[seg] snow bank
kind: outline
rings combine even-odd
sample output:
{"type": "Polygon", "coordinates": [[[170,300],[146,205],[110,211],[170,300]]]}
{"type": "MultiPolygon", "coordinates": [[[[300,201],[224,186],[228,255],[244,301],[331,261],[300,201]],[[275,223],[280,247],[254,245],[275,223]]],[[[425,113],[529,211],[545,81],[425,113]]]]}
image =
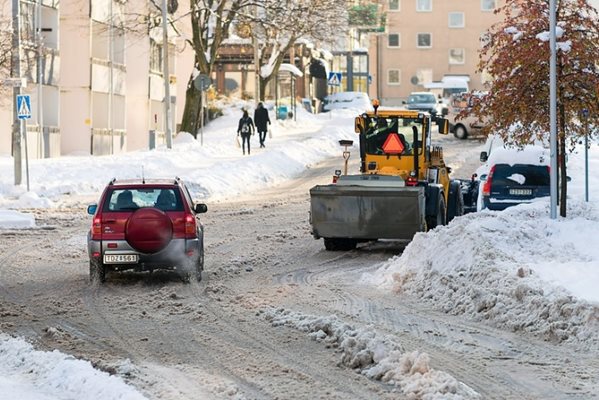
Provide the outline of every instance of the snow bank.
{"type": "Polygon", "coordinates": [[[11,210],[0,210],[0,229],[18,229],[31,228],[35,227],[35,220],[34,216],[30,214],[26,214],[19,212],[11,210]]]}
{"type": "Polygon", "coordinates": [[[27,400],[43,400],[66,399],[91,400],[99,399],[106,400],[140,400],[145,398],[142,394],[127,384],[120,378],[94,369],[89,362],[73,358],[57,351],[45,352],[34,350],[32,346],[23,340],[12,338],[4,334],[0,334],[0,392],[14,399],[27,400]]]}
{"type": "Polygon", "coordinates": [[[567,219],[550,220],[547,200],[510,208],[502,212],[483,211],[455,219],[450,225],[425,233],[418,233],[402,254],[389,260],[373,275],[364,277],[365,280],[400,293],[408,293],[430,302],[449,314],[465,314],[476,320],[486,320],[497,326],[512,330],[529,332],[550,341],[575,343],[587,348],[599,349],[599,295],[594,284],[599,277],[599,237],[596,233],[599,220],[599,209],[592,203],[570,200],[567,219]]]}
{"type": "Polygon", "coordinates": [[[330,344],[338,348],[342,355],[341,361],[344,365],[357,371],[369,378],[381,381],[399,387],[407,399],[419,399],[426,400],[439,399],[452,400],[481,398],[476,392],[447,373],[432,369],[429,364],[429,358],[428,354],[416,351],[412,352],[405,352],[400,343],[393,337],[380,334],[371,327],[361,328],[355,328],[339,320],[336,316],[320,317],[307,315],[282,309],[269,309],[261,311],[274,327],[288,326],[308,333],[312,339],[330,344]]]}

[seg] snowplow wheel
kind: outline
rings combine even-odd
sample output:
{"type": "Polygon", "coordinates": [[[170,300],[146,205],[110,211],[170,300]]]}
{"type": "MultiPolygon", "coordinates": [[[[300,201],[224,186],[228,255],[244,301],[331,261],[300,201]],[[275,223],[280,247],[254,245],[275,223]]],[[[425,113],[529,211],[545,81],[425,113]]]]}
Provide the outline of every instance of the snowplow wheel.
{"type": "Polygon", "coordinates": [[[324,238],[325,249],[328,251],[347,251],[355,249],[357,245],[357,241],[353,239],[337,238],[324,238]]]}
{"type": "Polygon", "coordinates": [[[456,217],[463,215],[464,211],[464,201],[461,189],[461,185],[459,181],[451,181],[450,184],[448,200],[447,209],[447,224],[456,217]]]}
{"type": "Polygon", "coordinates": [[[442,192],[440,192],[439,197],[436,217],[428,217],[427,222],[428,230],[431,230],[437,227],[437,226],[446,225],[446,207],[444,197],[442,192]]]}

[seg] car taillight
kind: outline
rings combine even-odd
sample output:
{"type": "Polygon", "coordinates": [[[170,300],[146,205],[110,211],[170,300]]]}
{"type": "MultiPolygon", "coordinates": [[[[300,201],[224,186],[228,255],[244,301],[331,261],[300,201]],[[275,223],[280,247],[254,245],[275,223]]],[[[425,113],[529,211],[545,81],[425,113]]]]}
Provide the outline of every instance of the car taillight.
{"type": "Polygon", "coordinates": [[[100,240],[102,237],[102,227],[101,218],[99,217],[94,217],[93,219],[91,233],[92,231],[92,239],[96,240],[100,240]]]}
{"type": "Polygon", "coordinates": [[[409,176],[407,178],[406,182],[406,186],[417,186],[418,184],[418,180],[414,171],[411,171],[409,176]]]}
{"type": "Polygon", "coordinates": [[[495,170],[495,166],[493,166],[490,170],[487,177],[482,189],[482,195],[485,196],[490,196],[491,190],[492,180],[493,174],[495,170]]]}
{"type": "Polygon", "coordinates": [[[194,216],[188,213],[185,217],[185,232],[186,238],[192,237],[196,237],[196,221],[194,216]]]}

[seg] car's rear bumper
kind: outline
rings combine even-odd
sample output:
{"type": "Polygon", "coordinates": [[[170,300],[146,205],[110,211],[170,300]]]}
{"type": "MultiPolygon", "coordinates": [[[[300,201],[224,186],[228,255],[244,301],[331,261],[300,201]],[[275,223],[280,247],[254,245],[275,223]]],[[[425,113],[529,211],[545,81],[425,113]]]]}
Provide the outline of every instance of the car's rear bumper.
{"type": "Polygon", "coordinates": [[[183,267],[192,267],[203,252],[203,245],[200,239],[197,238],[193,239],[173,239],[167,247],[155,253],[143,253],[136,250],[125,240],[111,240],[107,241],[93,240],[88,240],[88,250],[90,259],[94,258],[97,259],[110,269],[116,269],[120,270],[131,269],[139,270],[172,269],[183,267]],[[137,255],[137,262],[115,262],[105,263],[105,255],[137,255]]]}

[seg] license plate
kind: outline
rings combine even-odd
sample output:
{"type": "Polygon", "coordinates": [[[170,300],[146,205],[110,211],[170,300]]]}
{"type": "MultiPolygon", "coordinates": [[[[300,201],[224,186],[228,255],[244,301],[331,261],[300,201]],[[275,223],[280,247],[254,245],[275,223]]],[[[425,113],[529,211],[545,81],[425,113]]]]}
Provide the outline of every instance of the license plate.
{"type": "Polygon", "coordinates": [[[104,256],[104,263],[107,264],[133,263],[137,263],[138,261],[138,255],[136,254],[107,254],[105,255],[104,256]]]}
{"type": "Polygon", "coordinates": [[[532,189],[510,189],[509,192],[510,195],[523,196],[528,196],[532,195],[532,189]]]}

